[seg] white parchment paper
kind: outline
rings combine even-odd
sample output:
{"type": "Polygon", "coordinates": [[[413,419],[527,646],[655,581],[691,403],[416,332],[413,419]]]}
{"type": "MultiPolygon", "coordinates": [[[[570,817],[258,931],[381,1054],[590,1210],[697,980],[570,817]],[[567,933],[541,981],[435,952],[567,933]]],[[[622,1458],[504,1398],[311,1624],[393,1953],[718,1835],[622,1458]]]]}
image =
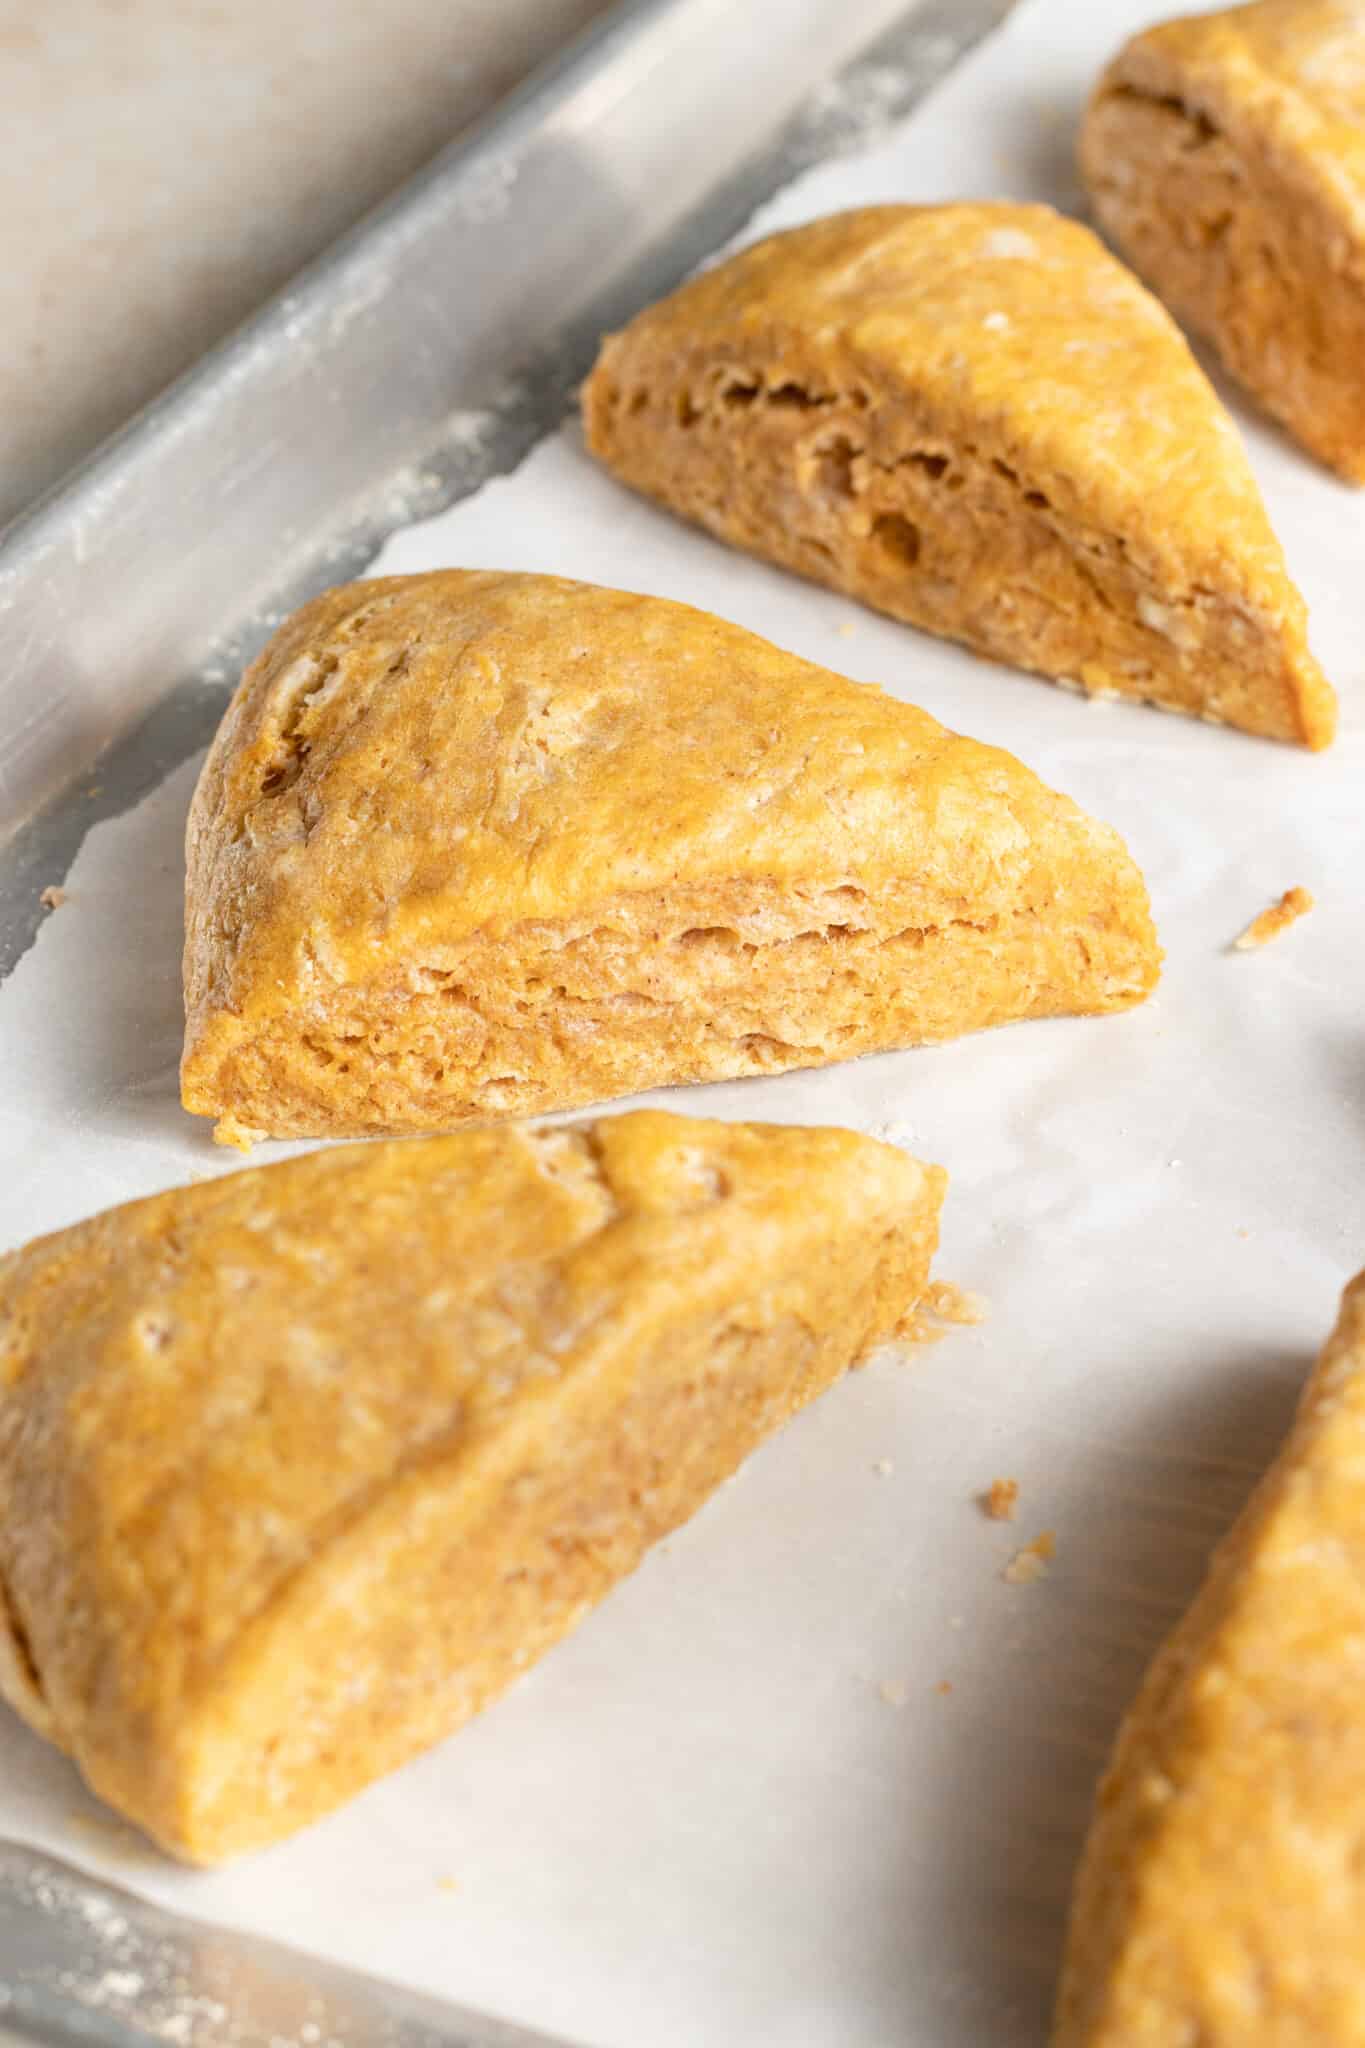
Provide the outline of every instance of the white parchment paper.
{"type": "MultiPolygon", "coordinates": [[[[183,1874],[103,1823],[69,1767],[6,1717],[0,1725],[0,1831],[28,1837],[191,1913],[258,1930],[603,2048],[869,2048],[1041,2042],[1072,1867],[1096,1770],[1144,1662],[1278,1438],[1343,1281],[1365,1258],[1365,503],[1237,408],[1345,713],[1337,747],[1320,758],[1134,707],[1097,705],[940,645],[725,550],[636,501],[592,468],[569,427],[506,480],[390,544],[381,571],[463,563],[549,570],[679,597],[728,615],[813,659],[890,687],[960,728],[1008,747],[1125,833],[1149,879],[1168,958],[1157,998],[1124,1018],[1037,1025],[819,1073],[674,1093],[673,1106],[729,1115],[848,1123],[906,1143],[953,1174],[940,1271],[990,1298],[990,1321],[905,1360],[879,1359],[800,1419],[566,1643],[477,1724],[302,1839],[219,1875],[183,1874]],[[1228,952],[1246,920],[1293,883],[1317,892],[1315,914],[1264,954],[1228,952]],[[1058,1535],[1052,1574],[1032,1587],[1002,1581],[1008,1556],[1045,1526],[1058,1535]],[[973,1498],[997,1474],[1022,1484],[1016,1526],[986,1522],[973,1498]]],[[[181,832],[197,762],[85,844],[58,910],[0,998],[0,1243],[14,1243],[120,1199],[235,1165],[178,1108],[181,832]]],[[[1013,195],[1079,205],[1069,151],[1085,86],[1152,0],[1033,0],[934,100],[869,153],[819,169],[784,194],[756,230],[870,199],[1013,195]]]]}

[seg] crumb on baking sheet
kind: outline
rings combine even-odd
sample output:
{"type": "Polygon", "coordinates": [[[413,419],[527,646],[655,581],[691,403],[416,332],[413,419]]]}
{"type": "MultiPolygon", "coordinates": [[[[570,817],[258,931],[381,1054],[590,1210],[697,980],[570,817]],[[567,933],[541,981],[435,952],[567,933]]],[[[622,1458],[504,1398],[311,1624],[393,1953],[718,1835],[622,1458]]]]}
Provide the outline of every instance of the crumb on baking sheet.
{"type": "Polygon", "coordinates": [[[1032,1583],[1046,1575],[1050,1564],[1056,1553],[1056,1539],[1054,1530],[1046,1529],[1031,1543],[1014,1554],[1001,1574],[1008,1583],[1020,1585],[1032,1583]]]}
{"type": "Polygon", "coordinates": [[[916,1139],[913,1124],[902,1118],[894,1118],[880,1122],[869,1130],[868,1135],[882,1142],[910,1151],[914,1150],[916,1139]]]}
{"type": "Polygon", "coordinates": [[[1299,919],[1314,909],[1315,901],[1310,892],[1302,887],[1295,887],[1286,891],[1277,903],[1262,911],[1234,942],[1234,951],[1259,949],[1277,938],[1299,919]]]}
{"type": "Polygon", "coordinates": [[[229,1114],[221,1118],[215,1123],[212,1135],[215,1144],[233,1148],[245,1154],[250,1152],[255,1145],[265,1140],[268,1135],[265,1131],[242,1123],[235,1117],[229,1114]]]}
{"type": "Polygon", "coordinates": [[[40,893],[40,902],[43,907],[51,911],[61,908],[68,901],[68,893],[65,888],[58,885],[47,885],[40,893]]]}
{"type": "Polygon", "coordinates": [[[892,1460],[884,1457],[875,1461],[872,1469],[879,1476],[885,1477],[893,1474],[894,1468],[892,1460]]]}
{"type": "Polygon", "coordinates": [[[437,1879],[437,1888],[441,1891],[447,1893],[457,1893],[460,1889],[460,1883],[458,1879],[450,1875],[444,1875],[437,1879]]]}
{"type": "Polygon", "coordinates": [[[911,1345],[925,1345],[940,1341],[950,1326],[976,1325],[986,1321],[989,1308],[984,1298],[960,1288],[950,1281],[935,1281],[930,1284],[913,1308],[892,1333],[896,1341],[911,1345]]]}
{"type": "Polygon", "coordinates": [[[937,1281],[930,1284],[922,1300],[921,1306],[945,1322],[964,1325],[976,1325],[986,1321],[988,1314],[988,1307],[984,1299],[947,1281],[937,1281]]]}
{"type": "Polygon", "coordinates": [[[878,1695],[884,1703],[895,1708],[905,1707],[909,1699],[909,1688],[905,1681],[896,1679],[883,1679],[877,1687],[878,1695]]]}
{"type": "Polygon", "coordinates": [[[841,638],[853,638],[858,630],[855,622],[846,620],[839,623],[837,631],[841,638]]]}
{"type": "Polygon", "coordinates": [[[953,1689],[952,1682],[945,1679],[939,1681],[934,1688],[937,1695],[945,1697],[951,1694],[953,1689]]]}
{"type": "Polygon", "coordinates": [[[1018,1480],[1013,1478],[996,1478],[979,1498],[983,1511],[989,1519],[1000,1521],[1013,1520],[1020,1489],[1018,1480]]]}

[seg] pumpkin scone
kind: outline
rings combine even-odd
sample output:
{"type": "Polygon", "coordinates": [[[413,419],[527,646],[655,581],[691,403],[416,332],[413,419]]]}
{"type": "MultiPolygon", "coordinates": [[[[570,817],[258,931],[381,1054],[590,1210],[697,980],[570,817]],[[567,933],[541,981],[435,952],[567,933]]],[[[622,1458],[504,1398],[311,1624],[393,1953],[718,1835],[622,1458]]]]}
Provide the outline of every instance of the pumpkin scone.
{"type": "Polygon", "coordinates": [[[1156,1659],[1123,1729],[1104,1785],[1077,1884],[1054,2041],[1056,2048],[1358,2048],[1365,2038],[1365,1554],[1365,1273],[1347,1290],[1338,1326],[1311,1380],[1289,1441],[1216,1556],[1195,1604],[1156,1659]]]}
{"type": "Polygon", "coordinates": [[[1305,613],[1234,428],[1169,315],[1084,227],[1038,205],[879,206],[821,219],[759,243],[696,278],[606,341],[582,396],[588,448],[622,480],[728,541],[934,633],[1097,694],[1121,694],[1316,748],[1332,739],[1336,699],[1307,647],[1305,613]]]}
{"type": "Polygon", "coordinates": [[[455,1729],[567,1632],[658,1539],[692,1513],[766,1435],[897,1327],[926,1285],[945,1177],[895,1148],[844,1131],[714,1123],[645,1112],[553,1132],[507,1127],[424,1141],[333,1149],[138,1201],[36,1242],[0,1262],[0,1688],[29,1723],[72,1756],[95,1791],[179,1857],[211,1863],[290,1834],[455,1729]]]}
{"type": "Polygon", "coordinates": [[[722,620],[681,605],[545,577],[456,571],[358,584],[326,594],[287,623],[244,680],[206,762],[188,824],[185,1106],[220,1119],[222,1137],[411,1131],[564,1108],[668,1083],[770,1073],[957,1034],[1017,1018],[1126,1008],[1150,991],[1159,963],[1142,880],[1119,839],[1004,753],[950,733],[925,713],[803,661],[722,620]]]}
{"type": "Polygon", "coordinates": [[[1258,4],[1163,23],[1132,39],[1108,68],[1095,93],[1081,134],[1081,167],[1099,217],[1116,242],[1179,316],[1214,343],[1229,369],[1310,451],[1355,483],[1365,482],[1365,9],[1360,0],[1258,0],[1258,4]]]}

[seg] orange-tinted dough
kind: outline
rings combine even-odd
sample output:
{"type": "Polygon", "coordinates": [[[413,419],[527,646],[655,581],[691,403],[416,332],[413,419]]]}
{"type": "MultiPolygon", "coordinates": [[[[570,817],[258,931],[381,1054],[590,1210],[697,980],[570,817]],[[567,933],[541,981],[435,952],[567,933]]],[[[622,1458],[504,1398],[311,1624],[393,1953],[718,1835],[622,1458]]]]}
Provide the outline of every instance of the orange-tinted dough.
{"type": "Polygon", "coordinates": [[[1098,1805],[1078,1880],[1055,2034],[1054,2048],[1362,2048],[1365,2037],[1365,1559],[1365,1279],[1348,1288],[1337,1329],[1310,1381],[1294,1432],[1216,1556],[1202,1591],[1152,1666],[1124,1726],[1098,1805]]]}
{"type": "Polygon", "coordinates": [[[178,1856],[209,1863],[288,1835],[462,1724],[564,1633],[789,1415],[891,1331],[925,1286],[945,1177],[896,1149],[846,1132],[714,1123],[643,1113],[555,1132],[506,1127],[427,1141],[339,1148],[136,1201],[0,1259],[0,1688],[30,1723],[71,1755],[96,1791],[178,1856]]]}
{"type": "Polygon", "coordinates": [[[1179,316],[1215,344],[1229,368],[1308,449],[1353,482],[1365,482],[1365,11],[1357,0],[1257,0],[1257,4],[1162,23],[1128,43],[1099,82],[1083,130],[1080,162],[1098,214],[1107,231],[1179,316]]]}
{"type": "Polygon", "coordinates": [[[1307,648],[1306,617],[1234,428],[1169,315],[1085,228],[1039,205],[878,206],[827,218],[765,240],[700,275],[605,342],[582,401],[589,449],[623,480],[723,538],[935,633],[1098,694],[1118,693],[1318,748],[1334,733],[1335,698],[1307,648]]]}
{"type": "Polygon", "coordinates": [[[349,586],[321,597],[284,626],[243,682],[203,770],[188,830],[185,1105],[236,1133],[340,1134],[446,1128],[469,1119],[557,1110],[665,1083],[774,1072],[945,1037],[1012,1019],[1125,1008],[1151,989],[1159,961],[1141,878],[1119,839],[1004,753],[950,733],[923,712],[801,660],[724,621],[688,607],[546,577],[456,571],[349,586]]]}

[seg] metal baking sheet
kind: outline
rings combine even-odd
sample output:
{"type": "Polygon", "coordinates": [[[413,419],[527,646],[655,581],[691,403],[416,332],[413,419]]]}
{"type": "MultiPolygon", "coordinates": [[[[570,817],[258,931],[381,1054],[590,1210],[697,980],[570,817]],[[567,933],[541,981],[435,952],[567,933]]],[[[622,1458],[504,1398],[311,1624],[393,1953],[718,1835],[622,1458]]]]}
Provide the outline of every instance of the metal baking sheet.
{"type": "Polygon", "coordinates": [[[574,2048],[572,2043],[508,2024],[302,1954],[275,1942],[184,1918],[23,1845],[0,1841],[0,2022],[0,2048],[31,2042],[34,2048],[134,2048],[151,2041],[170,2048],[348,2048],[574,2048]]]}

